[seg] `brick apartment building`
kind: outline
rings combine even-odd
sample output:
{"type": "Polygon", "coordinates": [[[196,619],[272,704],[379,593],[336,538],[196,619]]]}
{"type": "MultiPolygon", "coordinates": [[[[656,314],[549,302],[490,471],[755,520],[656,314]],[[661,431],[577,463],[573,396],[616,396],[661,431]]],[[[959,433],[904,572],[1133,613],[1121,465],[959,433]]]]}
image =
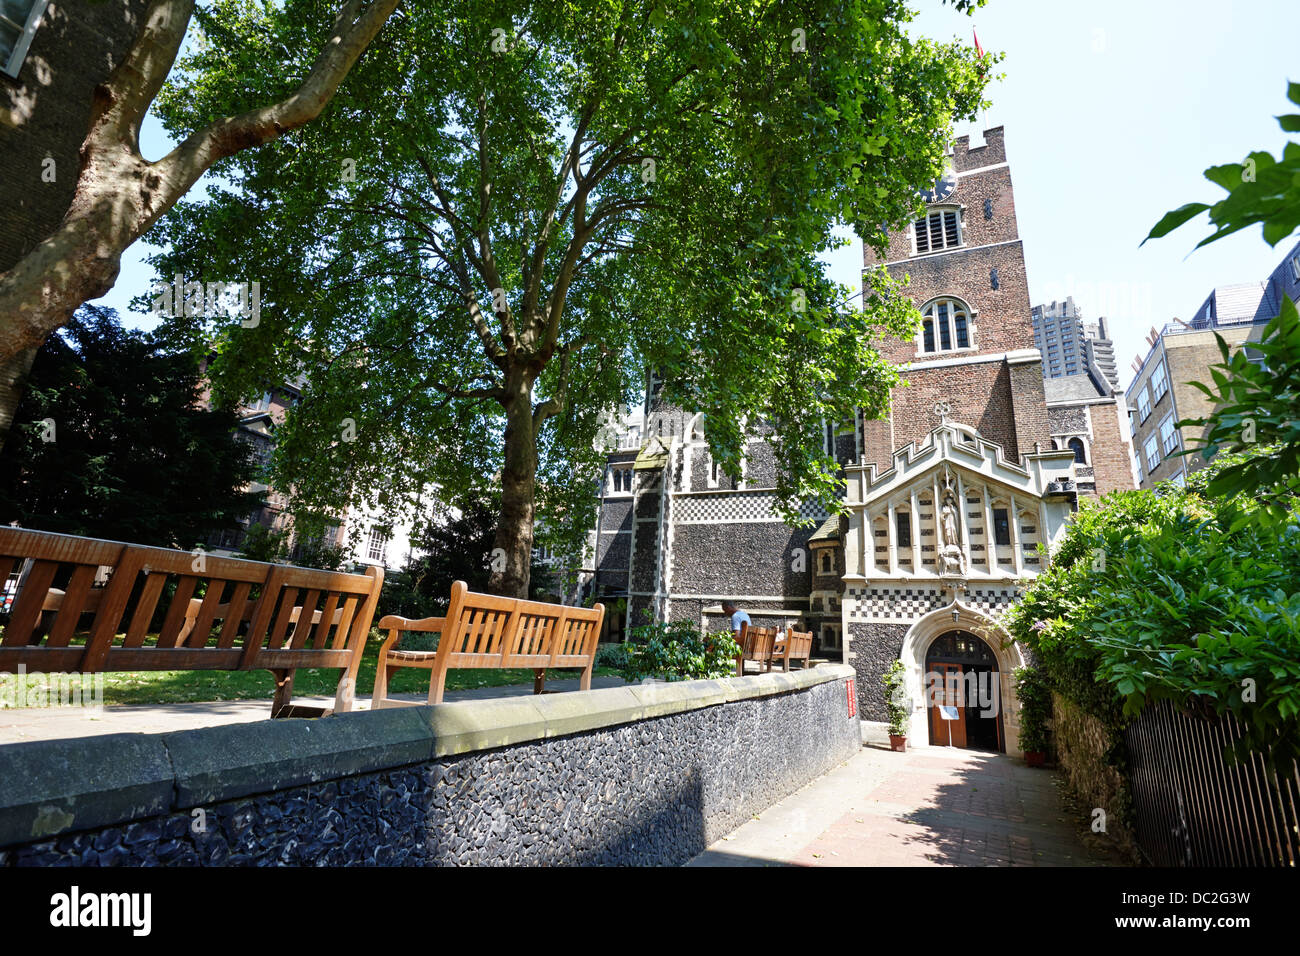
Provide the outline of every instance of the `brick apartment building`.
{"type": "Polygon", "coordinates": [[[908,386],[894,390],[887,419],[828,425],[824,443],[844,471],[846,516],[831,517],[810,503],[802,510],[812,526],[791,529],[772,514],[775,459],[760,430],[749,436],[742,476],[733,482],[712,463],[700,418],[661,402],[653,377],[648,385],[641,435],[610,455],[592,551],[591,585],[607,604],[622,596],[628,603],[624,625],[636,625],[648,613],[659,620],[694,620],[711,630],[727,626],[719,604],[732,599],[758,623],[814,630],[817,653],[855,666],[860,710],[867,720],[885,718],[880,677],[895,659],[906,663],[914,735],[927,734],[932,742],[1017,752],[1016,708],[1008,702],[991,717],[974,707],[953,710],[926,704],[925,675],[941,672],[974,676],[1003,702],[1015,701],[1009,673],[1023,661],[1018,648],[1003,649],[997,619],[1044,564],[1037,545],[1052,546],[1076,506],[1078,495],[1133,487],[1121,402],[1096,388],[1048,394],[1034,338],[1026,273],[1002,128],[986,130],[982,147],[957,137],[947,174],[929,191],[925,216],[893,233],[883,263],[895,277],[906,273],[924,323],[913,340],[887,343],[884,357],[904,366],[908,386]]]}
{"type": "Polygon", "coordinates": [[[1187,474],[1205,466],[1199,455],[1180,455],[1190,439],[1199,439],[1204,429],[1178,428],[1178,421],[1206,417],[1215,407],[1208,397],[1189,383],[1212,381],[1210,367],[1223,361],[1215,335],[1223,337],[1232,352],[1245,348],[1251,357],[1250,343],[1261,340],[1264,326],[1278,314],[1284,296],[1300,301],[1300,242],[1285,255],[1266,280],[1214,288],[1189,322],[1174,320],[1157,333],[1154,328],[1148,338],[1149,349],[1146,356],[1134,359],[1135,377],[1126,394],[1133,437],[1134,465],[1141,488],[1150,488],[1165,480],[1181,484],[1187,474]]]}

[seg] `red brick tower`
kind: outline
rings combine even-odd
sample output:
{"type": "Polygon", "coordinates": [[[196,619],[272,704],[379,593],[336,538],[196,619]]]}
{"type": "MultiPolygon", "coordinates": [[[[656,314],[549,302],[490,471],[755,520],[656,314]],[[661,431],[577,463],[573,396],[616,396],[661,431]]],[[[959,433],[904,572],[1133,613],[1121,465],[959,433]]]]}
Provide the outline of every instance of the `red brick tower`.
{"type": "MultiPolygon", "coordinates": [[[[892,235],[884,264],[895,279],[911,275],[909,293],[925,316],[925,325],[915,341],[896,340],[884,349],[886,359],[905,366],[904,377],[909,385],[893,390],[889,419],[864,423],[863,461],[886,469],[893,451],[910,442],[922,442],[939,421],[933,410],[937,401],[951,404],[950,419],[971,426],[985,438],[1000,445],[1009,462],[1034,451],[1035,443],[1050,447],[1040,354],[1035,346],[1023,250],[1018,234],[1012,183],[1005,150],[1003,128],[985,131],[986,145],[971,149],[968,136],[956,138],[948,172],[928,194],[927,215],[892,235]]],[[[869,268],[881,262],[867,247],[863,263],[869,268]]]]}

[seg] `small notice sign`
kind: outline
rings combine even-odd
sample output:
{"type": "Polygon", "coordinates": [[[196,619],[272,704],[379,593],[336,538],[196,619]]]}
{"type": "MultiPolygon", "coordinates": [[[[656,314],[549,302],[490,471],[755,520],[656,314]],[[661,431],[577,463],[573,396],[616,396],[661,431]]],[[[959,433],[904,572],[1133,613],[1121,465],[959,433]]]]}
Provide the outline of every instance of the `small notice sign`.
{"type": "Polygon", "coordinates": [[[958,708],[954,706],[944,705],[940,705],[941,717],[945,720],[959,720],[958,708]]]}
{"type": "Polygon", "coordinates": [[[847,692],[848,714],[850,718],[856,717],[856,701],[855,680],[851,678],[847,682],[847,692]]]}

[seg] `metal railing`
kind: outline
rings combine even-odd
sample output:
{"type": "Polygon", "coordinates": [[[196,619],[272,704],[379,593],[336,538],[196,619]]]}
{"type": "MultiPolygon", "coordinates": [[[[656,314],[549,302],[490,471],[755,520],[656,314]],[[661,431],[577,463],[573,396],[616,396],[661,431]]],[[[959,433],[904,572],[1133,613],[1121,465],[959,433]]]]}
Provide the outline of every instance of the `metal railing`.
{"type": "Polygon", "coordinates": [[[1300,768],[1292,763],[1288,771],[1271,774],[1258,754],[1238,763],[1229,762],[1224,750],[1244,737],[1243,728],[1231,715],[1207,718],[1184,713],[1166,700],[1149,705],[1126,730],[1137,843],[1150,863],[1161,866],[1300,866],[1300,768]]]}

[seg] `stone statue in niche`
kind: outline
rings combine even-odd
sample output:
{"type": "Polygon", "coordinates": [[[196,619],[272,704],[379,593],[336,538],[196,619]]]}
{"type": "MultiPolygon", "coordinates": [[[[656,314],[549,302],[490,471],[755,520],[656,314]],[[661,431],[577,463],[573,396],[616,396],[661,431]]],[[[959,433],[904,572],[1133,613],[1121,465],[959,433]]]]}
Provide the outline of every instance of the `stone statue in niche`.
{"type": "Polygon", "coordinates": [[[966,572],[965,555],[960,542],[956,496],[952,486],[951,474],[945,476],[942,508],[940,518],[941,543],[940,552],[944,575],[964,576],[966,572]]]}

